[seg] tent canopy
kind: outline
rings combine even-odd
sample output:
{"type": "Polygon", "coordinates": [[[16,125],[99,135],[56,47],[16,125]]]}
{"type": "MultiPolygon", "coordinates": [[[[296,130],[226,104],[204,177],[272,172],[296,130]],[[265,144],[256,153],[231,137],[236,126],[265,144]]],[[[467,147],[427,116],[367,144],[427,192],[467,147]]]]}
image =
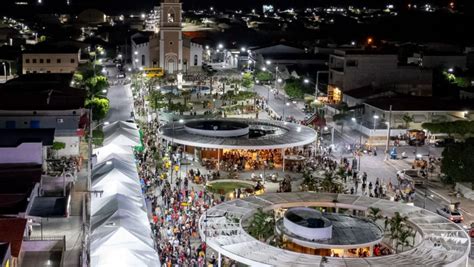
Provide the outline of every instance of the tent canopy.
{"type": "Polygon", "coordinates": [[[115,121],[117,122],[110,123],[110,124],[103,127],[104,136],[106,136],[120,129],[124,129],[137,131],[138,133],[138,126],[134,123],[123,121],[115,121]]]}
{"type": "Polygon", "coordinates": [[[122,173],[128,177],[138,181],[138,175],[137,171],[136,166],[133,162],[125,162],[120,160],[116,158],[111,158],[110,160],[106,161],[100,163],[95,166],[94,167],[92,171],[92,180],[96,180],[97,178],[102,176],[108,173],[113,171],[117,171],[122,173]]]}
{"type": "Polygon", "coordinates": [[[101,162],[110,155],[112,154],[117,155],[123,155],[124,157],[128,157],[133,158],[133,150],[131,147],[127,146],[123,146],[117,145],[113,143],[111,143],[107,145],[97,149],[94,149],[94,153],[96,156],[99,163],[101,162]]]}
{"type": "Polygon", "coordinates": [[[136,146],[141,145],[141,141],[139,136],[136,136],[132,134],[122,133],[116,132],[105,138],[103,143],[106,145],[110,144],[114,144],[124,146],[136,146]]]}

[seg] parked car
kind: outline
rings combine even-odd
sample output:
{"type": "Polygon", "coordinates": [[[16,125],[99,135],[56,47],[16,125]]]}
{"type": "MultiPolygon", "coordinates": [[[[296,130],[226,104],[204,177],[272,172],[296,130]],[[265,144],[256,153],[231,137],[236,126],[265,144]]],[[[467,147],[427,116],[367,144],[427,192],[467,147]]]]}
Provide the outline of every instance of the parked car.
{"type": "Polygon", "coordinates": [[[438,214],[448,219],[453,222],[459,223],[462,222],[464,218],[463,217],[462,213],[456,208],[446,207],[442,207],[444,208],[438,208],[437,211],[438,214]]]}

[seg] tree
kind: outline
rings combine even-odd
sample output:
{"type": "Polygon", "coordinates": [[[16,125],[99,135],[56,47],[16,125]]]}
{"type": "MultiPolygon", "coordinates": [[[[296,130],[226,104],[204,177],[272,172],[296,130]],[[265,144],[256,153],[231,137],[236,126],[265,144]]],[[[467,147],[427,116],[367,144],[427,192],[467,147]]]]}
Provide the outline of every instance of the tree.
{"type": "Polygon", "coordinates": [[[269,213],[265,212],[260,207],[254,215],[248,227],[248,230],[250,234],[261,241],[265,240],[274,234],[275,221],[273,215],[269,213]]]}
{"type": "Polygon", "coordinates": [[[167,92],[169,93],[164,94],[164,98],[166,99],[168,103],[167,106],[168,104],[168,108],[169,110],[172,105],[172,101],[175,97],[176,99],[176,95],[171,92],[167,92]]]}
{"type": "Polygon", "coordinates": [[[301,99],[304,97],[304,92],[303,85],[300,80],[294,79],[290,79],[285,82],[285,84],[284,89],[286,93],[290,98],[294,98],[301,99]]]}
{"type": "Polygon", "coordinates": [[[414,236],[413,232],[410,228],[406,227],[403,227],[400,231],[398,237],[396,241],[396,251],[398,254],[398,247],[402,246],[401,247],[402,252],[404,248],[407,247],[411,246],[410,239],[412,236],[414,241],[414,236]]]}
{"type": "Polygon", "coordinates": [[[376,222],[378,220],[383,218],[381,211],[381,209],[376,207],[369,207],[369,212],[367,216],[368,218],[374,222],[376,222]]]}
{"type": "Polygon", "coordinates": [[[97,76],[88,78],[85,82],[85,85],[89,91],[89,96],[93,97],[94,96],[100,96],[104,95],[104,94],[103,90],[108,89],[109,85],[107,77],[100,75],[97,76]]]}
{"type": "Polygon", "coordinates": [[[272,80],[272,74],[270,72],[266,71],[261,71],[257,73],[255,77],[257,81],[258,80],[262,82],[267,82],[271,80],[272,80]]]}
{"type": "Polygon", "coordinates": [[[109,104],[109,100],[106,98],[102,98],[94,97],[91,99],[86,100],[86,104],[85,107],[88,108],[92,108],[93,113],[92,111],[93,118],[95,121],[99,121],[103,120],[106,116],[110,108],[109,104]]]}
{"type": "Polygon", "coordinates": [[[184,91],[181,93],[181,97],[182,96],[184,101],[184,105],[186,106],[188,101],[191,99],[191,91],[184,91]]]}
{"type": "Polygon", "coordinates": [[[251,73],[249,72],[247,72],[242,75],[241,85],[246,88],[251,88],[253,85],[253,77],[251,73]]]}
{"type": "Polygon", "coordinates": [[[160,109],[166,106],[162,101],[164,100],[164,96],[161,92],[156,90],[151,90],[153,91],[150,91],[147,97],[151,107],[157,112],[160,109]]]}
{"type": "Polygon", "coordinates": [[[474,134],[474,121],[457,120],[459,121],[444,122],[432,123],[423,123],[422,126],[425,130],[426,129],[432,133],[444,133],[450,136],[454,134],[458,135],[463,138],[466,138],[466,136],[474,134]]]}
{"type": "Polygon", "coordinates": [[[473,182],[472,175],[474,172],[474,157],[471,155],[474,155],[474,138],[467,138],[465,142],[449,144],[442,152],[441,171],[443,173],[447,176],[448,180],[444,180],[449,183],[460,182],[473,182]]]}
{"type": "Polygon", "coordinates": [[[409,129],[411,121],[412,123],[413,121],[413,116],[408,115],[410,114],[405,114],[402,116],[402,120],[403,120],[405,124],[405,128],[408,129],[409,129]]]}

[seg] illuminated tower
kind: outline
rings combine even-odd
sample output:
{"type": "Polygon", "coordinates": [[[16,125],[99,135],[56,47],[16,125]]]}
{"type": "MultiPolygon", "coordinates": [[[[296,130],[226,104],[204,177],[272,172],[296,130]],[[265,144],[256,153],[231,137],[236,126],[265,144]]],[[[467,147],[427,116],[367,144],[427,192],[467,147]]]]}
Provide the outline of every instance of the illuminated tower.
{"type": "Polygon", "coordinates": [[[160,23],[160,54],[159,58],[161,67],[168,73],[174,73],[182,70],[183,58],[183,49],[182,32],[181,21],[182,5],[179,0],[162,0],[161,6],[160,23]]]}

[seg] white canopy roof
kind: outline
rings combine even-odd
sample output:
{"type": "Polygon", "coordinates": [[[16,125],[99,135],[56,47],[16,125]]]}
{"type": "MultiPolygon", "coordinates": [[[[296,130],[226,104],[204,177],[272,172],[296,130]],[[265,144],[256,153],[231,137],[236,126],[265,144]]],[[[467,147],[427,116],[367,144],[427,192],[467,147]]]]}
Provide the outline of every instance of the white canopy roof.
{"type": "Polygon", "coordinates": [[[91,266],[110,267],[119,267],[142,266],[160,266],[160,264],[156,252],[146,251],[136,251],[130,248],[123,248],[119,247],[121,248],[108,249],[100,254],[101,255],[91,256],[91,266]]]}
{"type": "Polygon", "coordinates": [[[111,155],[121,155],[125,158],[126,157],[132,158],[131,155],[133,155],[133,151],[131,147],[127,146],[123,146],[117,145],[113,143],[111,143],[107,145],[97,149],[94,149],[94,153],[96,156],[99,163],[105,160],[111,155]]]}
{"type": "Polygon", "coordinates": [[[105,138],[103,143],[106,145],[111,144],[115,144],[123,146],[137,146],[141,144],[140,137],[130,133],[124,132],[116,132],[106,137],[105,138]]]}
{"type": "Polygon", "coordinates": [[[138,126],[134,123],[123,121],[115,121],[117,122],[110,123],[110,124],[103,127],[104,136],[107,136],[111,134],[120,129],[123,129],[135,131],[138,135],[138,126]]]}

